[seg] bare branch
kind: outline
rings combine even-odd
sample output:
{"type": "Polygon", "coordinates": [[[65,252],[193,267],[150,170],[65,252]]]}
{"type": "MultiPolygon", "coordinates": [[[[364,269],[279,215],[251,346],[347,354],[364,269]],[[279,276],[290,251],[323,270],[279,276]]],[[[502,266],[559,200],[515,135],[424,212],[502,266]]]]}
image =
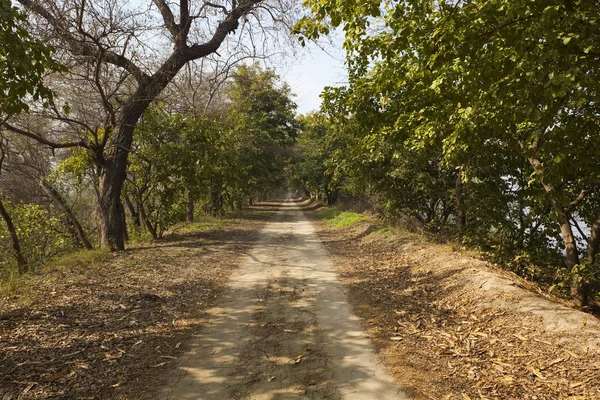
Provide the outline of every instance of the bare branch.
{"type": "MultiPolygon", "coordinates": [[[[93,57],[97,59],[99,57],[98,50],[89,44],[78,40],[69,30],[66,26],[39,3],[34,0],[18,0],[20,4],[44,18],[47,22],[51,24],[65,40],[74,54],[93,57]]],[[[123,55],[115,53],[105,48],[104,60],[109,63],[127,70],[140,83],[144,82],[149,79],[149,75],[145,73],[132,61],[123,55]]],[[[80,15],[81,20],[83,13],[83,8],[80,15]]]]}
{"type": "Polygon", "coordinates": [[[213,2],[204,2],[204,5],[210,7],[220,9],[226,14],[229,14],[229,12],[225,6],[212,3],[213,2]]]}
{"type": "Polygon", "coordinates": [[[574,208],[581,203],[581,202],[585,197],[589,191],[588,189],[582,189],[577,197],[568,205],[567,209],[570,210],[574,208]]]}
{"type": "Polygon", "coordinates": [[[216,51],[229,33],[233,32],[237,28],[239,24],[238,20],[243,16],[251,12],[254,7],[263,0],[247,0],[240,3],[236,8],[231,10],[231,11],[224,20],[220,22],[210,40],[202,44],[198,44],[184,49],[184,56],[187,62],[189,61],[203,57],[216,51]]]}
{"type": "Polygon", "coordinates": [[[178,26],[175,22],[173,13],[168,5],[165,0],[153,0],[155,5],[157,6],[163,18],[166,27],[171,34],[174,40],[178,36],[179,30],[178,26]]]}
{"type": "Polygon", "coordinates": [[[577,230],[585,242],[588,242],[589,240],[588,236],[585,234],[579,225],[576,219],[572,217],[571,219],[571,223],[577,230]]]}
{"type": "Polygon", "coordinates": [[[8,130],[15,133],[31,138],[35,140],[41,144],[43,144],[53,149],[62,148],[70,148],[77,147],[90,148],[89,144],[83,140],[79,141],[72,142],[58,143],[50,141],[36,134],[30,132],[11,125],[5,122],[3,126],[8,130]]]}

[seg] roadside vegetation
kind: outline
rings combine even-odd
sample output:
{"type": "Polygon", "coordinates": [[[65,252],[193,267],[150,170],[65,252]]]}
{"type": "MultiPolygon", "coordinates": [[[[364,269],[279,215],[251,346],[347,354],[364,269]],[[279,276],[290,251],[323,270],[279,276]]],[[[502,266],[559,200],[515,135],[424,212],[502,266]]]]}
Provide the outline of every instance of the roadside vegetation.
{"type": "Polygon", "coordinates": [[[307,0],[308,15],[296,25],[296,32],[309,39],[327,35],[334,26],[344,29],[349,81],[346,86],[326,88],[321,112],[302,117],[303,129],[297,141],[297,158],[294,169],[298,187],[332,205],[339,201],[374,210],[392,223],[400,222],[411,229],[456,240],[466,246],[474,247],[511,270],[568,295],[584,306],[597,301],[600,290],[600,146],[599,100],[600,86],[600,8],[595,1],[517,1],[497,0],[384,2],[377,0],[369,2],[307,0]]]}
{"type": "Polygon", "coordinates": [[[0,324],[1,340],[0,397],[15,399],[65,398],[156,399],[174,376],[178,360],[189,349],[190,339],[202,325],[203,314],[214,303],[242,255],[254,245],[265,222],[246,218],[242,215],[220,219],[206,217],[185,226],[185,230],[174,228],[161,240],[143,240],[129,244],[125,252],[112,252],[101,249],[77,251],[57,257],[32,273],[23,274],[13,288],[6,284],[0,288],[0,324]]]}
{"type": "Polygon", "coordinates": [[[325,220],[328,225],[339,228],[348,227],[353,225],[359,222],[366,220],[366,216],[362,214],[358,213],[343,211],[338,210],[334,208],[330,208],[318,212],[317,215],[320,218],[325,220]]]}

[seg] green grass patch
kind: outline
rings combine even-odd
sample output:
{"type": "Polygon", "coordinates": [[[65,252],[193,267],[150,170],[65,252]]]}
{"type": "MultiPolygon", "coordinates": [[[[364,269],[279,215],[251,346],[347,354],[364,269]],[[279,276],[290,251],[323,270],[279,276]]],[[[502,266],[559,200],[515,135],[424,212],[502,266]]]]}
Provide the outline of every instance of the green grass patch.
{"type": "Polygon", "coordinates": [[[110,251],[103,249],[95,249],[93,250],[84,250],[71,253],[62,256],[50,262],[48,266],[68,269],[79,267],[92,267],[100,265],[111,255],[110,251]]]}
{"type": "Polygon", "coordinates": [[[359,222],[364,221],[368,218],[362,214],[350,212],[342,212],[330,219],[327,219],[326,222],[330,225],[337,228],[349,227],[359,222]]]}
{"type": "Polygon", "coordinates": [[[181,223],[172,228],[172,232],[183,235],[188,234],[192,234],[197,233],[211,229],[218,228],[239,223],[240,222],[232,219],[208,219],[191,223],[181,223]]]}
{"type": "Polygon", "coordinates": [[[273,214],[274,216],[274,212],[270,211],[256,210],[248,210],[250,211],[245,211],[240,214],[243,218],[255,220],[262,220],[269,219],[273,214]]]}
{"type": "Polygon", "coordinates": [[[372,233],[374,235],[386,236],[392,234],[392,230],[390,227],[386,226],[381,226],[374,230],[372,233]]]}
{"type": "Polygon", "coordinates": [[[340,210],[333,208],[329,208],[322,210],[317,213],[317,217],[321,219],[330,220],[336,217],[342,213],[340,210]]]}
{"type": "Polygon", "coordinates": [[[22,275],[17,272],[16,267],[9,271],[8,277],[0,281],[0,297],[18,295],[18,300],[16,304],[29,304],[35,301],[37,297],[31,283],[42,278],[46,284],[60,283],[73,274],[87,274],[97,270],[102,267],[111,254],[108,250],[98,249],[93,250],[83,250],[70,253],[59,256],[50,260],[44,265],[34,271],[28,272],[22,275]]]}

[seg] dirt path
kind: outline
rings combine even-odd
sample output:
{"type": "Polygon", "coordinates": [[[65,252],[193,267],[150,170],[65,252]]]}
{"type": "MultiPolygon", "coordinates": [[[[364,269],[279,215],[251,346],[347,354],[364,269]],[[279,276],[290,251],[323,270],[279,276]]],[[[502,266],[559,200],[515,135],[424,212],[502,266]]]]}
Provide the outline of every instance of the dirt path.
{"type": "Polygon", "coordinates": [[[257,242],[259,235],[271,213],[267,210],[250,209],[238,218],[226,219],[204,218],[196,223],[182,225],[174,230],[164,240],[135,243],[124,252],[110,255],[99,252],[86,252],[68,255],[23,280],[18,288],[12,291],[0,291],[0,400],[50,399],[73,400],[80,399],[143,400],[157,399],[156,392],[163,388],[185,349],[190,336],[201,328],[203,312],[216,302],[241,255],[249,251],[257,242]]]}
{"type": "Polygon", "coordinates": [[[332,270],[327,252],[319,240],[312,226],[295,203],[284,203],[273,220],[263,231],[258,245],[251,250],[237,272],[233,274],[227,289],[216,306],[207,313],[208,324],[193,341],[188,357],[180,363],[180,373],[164,394],[170,399],[287,399],[300,398],[329,399],[406,399],[405,395],[394,386],[390,377],[386,374],[357,318],[352,312],[337,276],[332,270]]]}

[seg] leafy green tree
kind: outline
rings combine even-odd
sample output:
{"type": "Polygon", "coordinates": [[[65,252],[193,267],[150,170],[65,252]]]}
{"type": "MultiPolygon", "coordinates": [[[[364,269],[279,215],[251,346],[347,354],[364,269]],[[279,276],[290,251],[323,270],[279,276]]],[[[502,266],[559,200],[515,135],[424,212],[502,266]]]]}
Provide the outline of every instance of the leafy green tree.
{"type": "Polygon", "coordinates": [[[290,87],[286,84],[281,84],[274,71],[261,69],[257,64],[238,67],[226,92],[231,103],[226,114],[233,130],[232,135],[240,145],[238,163],[245,166],[243,173],[246,183],[241,190],[248,196],[263,195],[271,190],[285,185],[286,179],[283,173],[287,158],[291,155],[289,150],[297,135],[297,123],[294,115],[297,105],[293,102],[290,87]]]}
{"type": "Polygon", "coordinates": [[[0,114],[2,118],[28,110],[30,100],[42,100],[47,104],[52,101],[53,94],[44,84],[43,79],[45,74],[48,70],[60,68],[52,58],[53,48],[32,36],[27,29],[27,20],[26,15],[13,6],[11,0],[0,0],[0,45],[0,114]]]}
{"type": "Polygon", "coordinates": [[[335,149],[335,141],[331,125],[328,119],[324,114],[313,113],[298,117],[300,131],[294,148],[296,157],[292,165],[294,177],[301,182],[301,189],[308,195],[318,196],[324,194],[330,206],[336,201],[338,190],[334,177],[335,168],[327,165],[335,149]]]}
{"type": "Polygon", "coordinates": [[[142,123],[138,126],[129,161],[128,175],[124,195],[131,194],[137,204],[137,211],[142,222],[152,237],[156,239],[164,234],[165,230],[181,219],[183,211],[181,206],[184,194],[183,185],[187,170],[192,163],[190,153],[186,147],[181,133],[184,128],[184,121],[179,114],[168,114],[161,105],[149,107],[145,112],[142,123]]]}
{"type": "MultiPolygon", "coordinates": [[[[228,51],[242,51],[243,46],[235,46],[238,36],[228,36],[239,28],[240,20],[244,21],[243,37],[259,35],[270,27],[269,35],[277,32],[276,26],[286,20],[287,2],[280,2],[275,6],[261,0],[241,0],[219,4],[181,0],[175,3],[159,0],[150,2],[157,12],[140,13],[137,5],[111,0],[101,4],[90,2],[73,3],[61,0],[42,2],[31,0],[19,0],[20,4],[35,17],[38,33],[48,35],[48,40],[60,45],[66,60],[73,68],[72,81],[84,80],[89,93],[93,91],[93,106],[95,113],[96,127],[81,120],[76,121],[58,110],[58,119],[63,126],[77,125],[76,141],[50,140],[39,134],[15,126],[14,132],[32,137],[55,149],[79,147],[88,149],[98,170],[97,185],[101,246],[116,250],[124,249],[123,207],[121,201],[121,194],[127,174],[127,160],[138,121],[145,111],[174,79],[185,65],[216,53],[224,42],[233,41],[228,51]],[[147,40],[157,36],[166,37],[172,50],[165,52],[158,48],[164,41],[147,40]]],[[[254,56],[260,51],[253,46],[254,56]]]]}
{"type": "MultiPolygon", "coordinates": [[[[327,24],[344,27],[351,82],[344,100],[346,111],[362,121],[364,139],[373,141],[372,155],[398,152],[401,159],[408,157],[431,161],[404,166],[400,170],[426,174],[432,161],[438,173],[458,171],[453,197],[455,204],[452,217],[461,231],[487,231],[488,238],[504,231],[501,242],[527,247],[545,237],[559,237],[564,245],[566,266],[571,271],[573,295],[585,304],[593,282],[598,282],[600,234],[598,195],[600,155],[595,144],[599,140],[598,111],[599,8],[597,2],[510,1],[498,0],[384,2],[377,0],[367,2],[307,0],[312,16],[301,20],[296,29],[310,39],[329,31],[327,24]],[[578,221],[589,227],[589,234],[582,229],[577,240],[578,221]],[[480,195],[489,200],[489,206],[479,199],[480,195]],[[552,211],[552,220],[547,218],[548,209],[552,211]]],[[[379,166],[389,175],[395,169],[392,161],[379,166]]],[[[443,199],[447,184],[433,190],[443,199]]],[[[381,178],[369,177],[368,182],[377,182],[381,178]]]]}
{"type": "MultiPolygon", "coordinates": [[[[29,100],[42,100],[44,105],[50,105],[54,94],[44,84],[43,79],[46,71],[60,69],[59,65],[52,60],[52,47],[45,44],[30,35],[26,28],[27,22],[26,15],[13,6],[11,0],[0,0],[0,53],[0,173],[6,156],[7,148],[6,138],[2,134],[7,117],[29,110],[29,100]]],[[[27,265],[27,258],[23,251],[19,239],[18,231],[10,214],[10,207],[5,206],[0,198],[0,213],[10,237],[14,254],[20,271],[24,271],[27,265]]]]}

